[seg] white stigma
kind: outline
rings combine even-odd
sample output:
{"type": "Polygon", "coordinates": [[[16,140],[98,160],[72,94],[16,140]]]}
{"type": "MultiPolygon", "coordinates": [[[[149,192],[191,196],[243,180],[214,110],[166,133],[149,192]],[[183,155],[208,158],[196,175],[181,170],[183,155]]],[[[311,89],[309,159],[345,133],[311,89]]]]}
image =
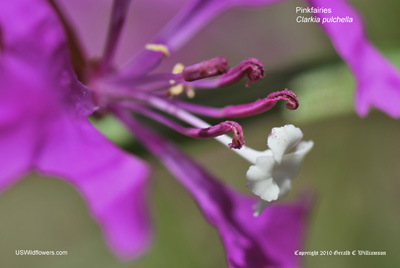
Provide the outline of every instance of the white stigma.
{"type": "Polygon", "coordinates": [[[264,154],[257,157],[255,162],[247,171],[246,176],[248,183],[247,185],[253,193],[262,199],[254,208],[256,216],[260,215],[270,202],[275,201],[286,194],[291,189],[291,181],[297,174],[301,163],[306,154],[313,148],[313,141],[301,141],[303,135],[300,129],[292,125],[286,125],[279,128],[273,128],[271,133],[268,138],[268,145],[271,149],[264,152],[264,154]],[[293,152],[287,153],[294,147],[296,148],[293,152]]]}
{"type": "MultiPolygon", "coordinates": [[[[303,134],[301,130],[293,125],[288,124],[282,127],[274,128],[268,137],[268,146],[271,148],[264,151],[258,151],[243,145],[241,149],[232,150],[253,164],[247,171],[246,176],[248,182],[247,187],[262,200],[254,206],[254,215],[259,216],[266,207],[272,202],[285,195],[291,189],[291,181],[297,174],[301,163],[306,154],[313,148],[313,141],[301,141],[303,134]],[[294,148],[293,152],[289,151],[294,148]]],[[[207,128],[211,125],[196,117],[184,110],[171,105],[159,99],[150,99],[150,103],[161,110],[173,115],[190,124],[198,128],[207,128]]],[[[227,135],[222,135],[214,138],[228,148],[233,139],[227,135]]]]}

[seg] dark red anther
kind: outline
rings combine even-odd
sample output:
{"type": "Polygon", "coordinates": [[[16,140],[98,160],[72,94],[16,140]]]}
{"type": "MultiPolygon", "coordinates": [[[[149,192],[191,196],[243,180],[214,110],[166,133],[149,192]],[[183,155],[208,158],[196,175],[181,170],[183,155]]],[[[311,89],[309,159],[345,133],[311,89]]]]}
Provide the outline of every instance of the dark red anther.
{"type": "Polygon", "coordinates": [[[187,129],[185,134],[196,138],[211,138],[215,137],[232,132],[233,134],[232,143],[228,143],[228,147],[232,149],[241,149],[245,142],[245,139],[242,127],[237,122],[233,121],[225,121],[217,125],[202,129],[197,129],[193,128],[187,129]]]}
{"type": "Polygon", "coordinates": [[[267,98],[271,100],[275,100],[273,99],[279,100],[283,99],[287,101],[286,106],[288,109],[293,110],[297,109],[299,106],[299,100],[296,94],[293,92],[287,89],[284,89],[286,90],[275,92],[270,94],[267,98]]]}
{"type": "Polygon", "coordinates": [[[247,88],[248,87],[252,84],[259,81],[264,78],[265,74],[265,68],[262,62],[257,59],[253,58],[249,58],[242,62],[241,67],[242,65],[242,70],[245,70],[249,80],[246,84],[247,88]]]}
{"type": "Polygon", "coordinates": [[[185,81],[189,82],[211,77],[216,76],[227,73],[229,70],[228,60],[224,56],[220,56],[215,58],[192,65],[185,67],[182,72],[182,76],[185,81]]]}
{"type": "Polygon", "coordinates": [[[227,73],[223,75],[218,78],[216,83],[212,84],[214,86],[224,86],[232,84],[240,80],[245,77],[249,78],[246,84],[246,87],[249,87],[250,85],[259,81],[265,76],[265,69],[263,63],[257,59],[253,58],[248,59],[244,60],[237,66],[232,69],[227,73]]]}
{"type": "Polygon", "coordinates": [[[248,80],[246,84],[246,87],[248,87],[252,84],[259,81],[264,78],[265,74],[265,68],[262,62],[257,59],[253,58],[250,58],[245,60],[239,65],[233,69],[227,74],[227,78],[230,74],[232,77],[230,83],[231,83],[236,80],[236,81],[240,79],[245,76],[247,76],[248,80]]]}

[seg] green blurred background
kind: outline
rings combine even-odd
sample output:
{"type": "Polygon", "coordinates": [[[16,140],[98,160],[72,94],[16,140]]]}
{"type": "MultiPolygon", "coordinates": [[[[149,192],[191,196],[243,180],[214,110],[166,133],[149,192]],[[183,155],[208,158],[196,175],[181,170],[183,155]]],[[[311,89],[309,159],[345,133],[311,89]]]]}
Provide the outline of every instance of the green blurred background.
{"type": "MultiPolygon", "coordinates": [[[[272,127],[293,123],[304,131],[306,139],[314,140],[316,146],[306,158],[287,200],[294,199],[303,192],[312,189],[317,195],[317,201],[310,222],[306,244],[306,250],[358,250],[387,251],[387,256],[328,256],[304,257],[304,266],[313,268],[326,267],[397,267],[400,263],[400,228],[399,190],[400,186],[400,124],[379,111],[372,111],[368,117],[361,119],[354,113],[354,80],[349,70],[336,55],[327,38],[316,25],[294,23],[296,15],[293,9],[302,2],[290,1],[279,5],[258,10],[232,11],[219,18],[183,49],[171,62],[176,62],[184,57],[186,49],[203,38],[210,40],[196,56],[200,60],[220,54],[240,59],[249,56],[249,51],[267,64],[267,78],[262,82],[246,89],[243,82],[238,85],[210,93],[199,93],[193,101],[215,106],[252,101],[274,91],[288,87],[299,95],[301,107],[296,111],[286,111],[282,103],[271,112],[240,121],[245,131],[248,146],[261,150],[265,148],[266,136],[272,127]],[[240,19],[246,28],[255,22],[261,30],[258,34],[267,40],[267,45],[257,48],[258,42],[248,51],[236,46],[227,46],[236,36],[224,36],[222,40],[212,35],[240,19]],[[282,44],[286,45],[280,60],[273,51],[282,44]]],[[[112,120],[106,120],[98,126],[126,149],[133,151],[150,162],[154,167],[152,195],[150,201],[156,231],[152,248],[146,255],[135,262],[122,262],[109,253],[99,228],[91,218],[81,197],[71,186],[60,180],[31,175],[0,195],[0,267],[149,267],[226,267],[224,251],[216,231],[206,223],[190,196],[161,165],[133,140],[112,120]],[[68,256],[15,256],[17,249],[68,250],[68,256]]],[[[195,140],[182,137],[150,121],[148,122],[174,140],[187,152],[221,178],[244,192],[249,192],[245,185],[245,174],[249,166],[247,162],[213,140],[195,140]]],[[[371,40],[400,67],[400,32],[396,26],[400,24],[400,4],[397,0],[377,1],[352,1],[364,15],[371,40]]]]}

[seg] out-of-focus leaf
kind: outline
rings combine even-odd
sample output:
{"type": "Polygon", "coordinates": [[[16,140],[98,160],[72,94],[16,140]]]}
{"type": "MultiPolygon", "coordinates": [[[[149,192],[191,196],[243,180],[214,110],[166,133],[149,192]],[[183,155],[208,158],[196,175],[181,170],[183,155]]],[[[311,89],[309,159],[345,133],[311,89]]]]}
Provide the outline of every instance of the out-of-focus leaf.
{"type": "Polygon", "coordinates": [[[97,129],[104,134],[104,135],[115,143],[122,146],[125,145],[131,141],[132,141],[132,136],[128,129],[119,121],[116,118],[109,115],[105,115],[101,120],[91,117],[90,120],[97,129]]]}
{"type": "Polygon", "coordinates": [[[289,88],[295,92],[299,96],[300,106],[296,111],[284,111],[284,115],[289,121],[294,123],[301,122],[307,122],[321,120],[329,117],[346,114],[354,112],[354,101],[355,81],[348,67],[344,64],[338,64],[334,65],[321,67],[307,72],[298,76],[291,81],[289,88]]]}
{"type": "MultiPolygon", "coordinates": [[[[284,115],[287,120],[294,123],[301,123],[322,120],[335,116],[354,113],[355,93],[356,84],[355,80],[349,68],[343,63],[338,64],[322,66],[299,75],[290,82],[289,88],[295,92],[298,96],[300,101],[300,107],[295,111],[284,110],[284,115]]],[[[391,51],[386,51],[386,55],[392,63],[399,67],[400,65],[400,50],[393,50],[391,51]]]]}

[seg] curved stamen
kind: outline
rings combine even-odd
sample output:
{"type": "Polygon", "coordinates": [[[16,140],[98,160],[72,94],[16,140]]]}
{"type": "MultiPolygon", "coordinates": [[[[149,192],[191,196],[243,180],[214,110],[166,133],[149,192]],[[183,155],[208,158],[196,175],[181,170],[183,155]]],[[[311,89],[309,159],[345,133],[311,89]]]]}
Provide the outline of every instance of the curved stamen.
{"type": "MultiPolygon", "coordinates": [[[[249,86],[253,83],[260,81],[265,75],[264,65],[259,60],[251,58],[244,61],[233,69],[229,71],[228,61],[225,57],[221,56],[183,68],[182,64],[177,64],[174,68],[173,72],[169,74],[162,73],[147,75],[143,77],[117,77],[116,79],[110,80],[110,82],[127,87],[131,87],[134,83],[136,89],[138,85],[146,84],[152,84],[152,86],[141,87],[145,91],[161,91],[171,86],[181,85],[180,88],[189,87],[201,87],[206,88],[224,86],[238,81],[247,75],[248,79],[249,79],[245,86],[249,86]],[[195,81],[219,75],[222,75],[218,79],[201,81],[195,81]],[[180,66],[181,69],[175,71],[176,66],[180,66]]],[[[164,92],[169,96],[169,89],[164,92]]]]}
{"type": "Polygon", "coordinates": [[[227,73],[221,76],[216,79],[210,80],[195,81],[190,85],[201,88],[212,88],[224,86],[229,85],[236,82],[240,80],[247,75],[248,80],[245,87],[249,87],[250,85],[259,81],[265,77],[265,68],[262,62],[254,58],[250,58],[245,60],[240,64],[231,70],[227,73]]]}
{"type": "Polygon", "coordinates": [[[248,79],[246,86],[247,88],[252,84],[259,81],[265,77],[265,68],[262,62],[254,58],[250,58],[245,60],[239,65],[226,74],[221,76],[219,86],[224,86],[238,81],[247,75],[248,79]]]}
{"type": "Polygon", "coordinates": [[[187,103],[188,102],[176,101],[174,102],[176,105],[194,113],[211,117],[220,118],[234,118],[245,117],[254,115],[262,113],[271,109],[280,100],[287,100],[286,106],[288,109],[293,110],[298,108],[299,104],[298,98],[295,93],[287,89],[276,92],[269,94],[266,98],[258,100],[252,103],[237,105],[233,105],[222,108],[215,108],[187,103]]]}
{"type": "Polygon", "coordinates": [[[242,127],[237,122],[231,121],[226,121],[221,123],[214,126],[210,126],[205,128],[187,128],[164,116],[154,111],[141,106],[138,106],[128,102],[124,102],[119,106],[123,107],[128,108],[157,121],[171,128],[184,135],[195,138],[200,139],[204,139],[213,138],[232,132],[233,134],[232,142],[228,144],[228,148],[239,149],[245,144],[245,140],[242,127]]]}
{"type": "MultiPolygon", "coordinates": [[[[152,105],[157,108],[174,116],[191,125],[201,129],[208,129],[212,127],[207,123],[193,115],[182,109],[173,105],[172,103],[168,103],[161,99],[155,99],[152,101],[152,105]]],[[[245,159],[252,163],[255,163],[256,159],[261,156],[268,154],[272,151],[271,150],[259,151],[253,149],[246,146],[247,145],[242,145],[239,150],[232,150],[236,153],[245,159]]],[[[232,145],[237,144],[232,138],[225,134],[214,137],[216,140],[225,146],[229,148],[233,148],[232,145]]],[[[242,138],[244,144],[244,138],[241,126],[238,123],[238,127],[232,132],[238,131],[242,138]]],[[[128,105],[128,109],[136,109],[141,106],[136,106],[132,103],[128,103],[124,102],[123,105],[128,105]]],[[[151,117],[157,120],[153,113],[151,117]]],[[[242,141],[239,138],[238,141],[242,141]]]]}
{"type": "Polygon", "coordinates": [[[229,70],[228,61],[224,56],[219,56],[206,61],[201,62],[196,64],[185,67],[182,72],[182,76],[184,80],[188,82],[206,78],[216,76],[227,73],[229,70]]]}
{"type": "Polygon", "coordinates": [[[149,94],[142,91],[132,91],[116,90],[109,93],[109,97],[115,99],[126,98],[130,98],[142,101],[151,105],[159,109],[165,110],[171,108],[175,110],[182,108],[194,113],[216,118],[237,118],[250,116],[262,113],[269,110],[274,107],[279,100],[287,100],[286,107],[291,110],[297,109],[299,106],[298,96],[293,92],[287,89],[269,94],[266,98],[258,100],[252,103],[237,105],[232,105],[221,108],[215,108],[193,104],[181,101],[173,100],[168,100],[158,97],[153,94],[149,94]]]}
{"type": "Polygon", "coordinates": [[[286,90],[276,92],[269,94],[267,98],[279,100],[281,100],[283,99],[287,101],[286,106],[289,110],[296,110],[299,106],[299,100],[296,94],[293,92],[287,89],[284,89],[286,90]]]}
{"type": "MultiPolygon", "coordinates": [[[[209,124],[199,118],[177,106],[172,102],[161,98],[150,96],[147,94],[135,94],[138,99],[143,100],[147,99],[147,103],[160,110],[174,116],[187,123],[197,128],[207,129],[211,127],[209,124]]],[[[255,163],[257,157],[267,154],[271,150],[262,151],[258,151],[248,147],[243,144],[240,150],[234,150],[234,152],[238,154],[244,158],[252,163],[255,163]]],[[[215,139],[222,144],[232,149],[231,144],[236,142],[232,142],[232,138],[225,134],[225,135],[216,136],[215,139]]],[[[142,106],[137,106],[131,102],[124,102],[120,105],[128,105],[127,107],[130,109],[136,109],[142,106]]],[[[236,130],[239,134],[242,133],[243,141],[244,143],[244,138],[241,126],[236,130]]]]}

